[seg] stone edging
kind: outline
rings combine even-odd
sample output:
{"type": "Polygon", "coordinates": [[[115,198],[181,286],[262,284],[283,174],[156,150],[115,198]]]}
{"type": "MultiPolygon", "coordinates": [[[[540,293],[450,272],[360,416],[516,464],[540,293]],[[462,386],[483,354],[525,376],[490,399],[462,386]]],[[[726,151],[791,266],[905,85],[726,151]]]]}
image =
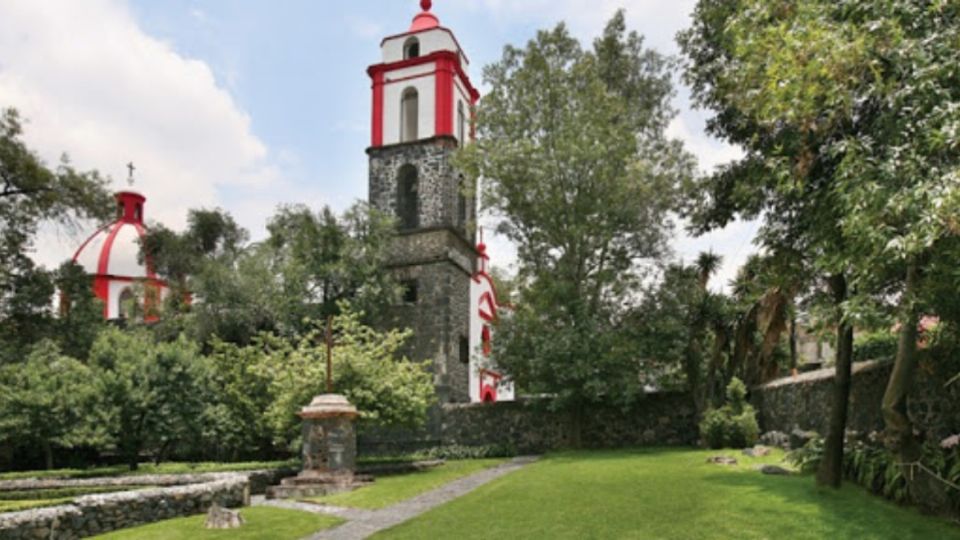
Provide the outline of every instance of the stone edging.
{"type": "Polygon", "coordinates": [[[162,520],[205,512],[214,501],[225,507],[245,506],[250,503],[250,479],[247,474],[233,473],[217,473],[213,475],[178,475],[183,476],[218,476],[205,482],[132,491],[79,496],[71,504],[0,514],[0,540],[23,540],[41,538],[54,538],[68,540],[85,537],[162,520]]]}

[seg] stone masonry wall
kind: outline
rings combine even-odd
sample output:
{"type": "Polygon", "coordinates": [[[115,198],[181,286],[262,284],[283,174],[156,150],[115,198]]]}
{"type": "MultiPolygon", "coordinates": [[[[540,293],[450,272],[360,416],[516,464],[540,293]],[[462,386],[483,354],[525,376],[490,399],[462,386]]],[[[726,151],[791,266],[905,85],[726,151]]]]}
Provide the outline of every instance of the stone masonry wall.
{"type": "MultiPolygon", "coordinates": [[[[358,442],[361,454],[389,454],[433,446],[450,445],[478,446],[489,445],[513,446],[520,453],[535,453],[572,447],[571,421],[567,415],[548,411],[537,401],[508,402],[444,405],[438,414],[436,436],[426,429],[417,431],[399,430],[388,432],[377,430],[361,430],[358,442]]],[[[583,421],[581,439],[584,446],[590,448],[602,448],[638,446],[695,445],[698,436],[691,399],[687,393],[656,393],[649,395],[629,411],[611,408],[589,408],[583,421]]]]}
{"type": "MultiPolygon", "coordinates": [[[[762,430],[790,432],[795,426],[823,434],[827,432],[833,399],[834,368],[827,368],[792,377],[782,378],[752,389],[751,400],[758,411],[758,419],[762,430]]],[[[908,400],[910,416],[916,426],[932,440],[938,440],[960,431],[960,385],[943,389],[942,383],[931,380],[921,368],[918,373],[914,389],[908,400]]],[[[864,433],[883,429],[881,402],[892,368],[891,361],[871,361],[854,363],[848,418],[848,429],[864,433]]]]}
{"type": "Polygon", "coordinates": [[[52,538],[67,540],[92,536],[115,530],[172,518],[192,515],[205,512],[215,501],[225,507],[237,507],[249,504],[249,481],[245,474],[220,475],[220,479],[204,483],[117,493],[90,495],[78,497],[70,504],[11,513],[0,514],[0,540],[34,540],[40,538],[52,538]]]}

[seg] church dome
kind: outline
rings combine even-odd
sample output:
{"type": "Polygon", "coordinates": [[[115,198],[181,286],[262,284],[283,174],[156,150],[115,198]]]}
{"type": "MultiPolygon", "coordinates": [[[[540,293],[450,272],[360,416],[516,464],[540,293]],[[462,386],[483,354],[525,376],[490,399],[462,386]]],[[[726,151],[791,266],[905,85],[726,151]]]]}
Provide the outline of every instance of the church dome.
{"type": "Polygon", "coordinates": [[[118,204],[118,219],[99,229],[82,244],[72,259],[90,274],[97,276],[109,276],[135,279],[156,278],[148,262],[143,263],[137,262],[140,246],[139,242],[146,234],[146,229],[143,223],[143,205],[145,198],[138,193],[127,191],[115,194],[118,204]]]}
{"type": "MultiPolygon", "coordinates": [[[[146,235],[147,230],[143,223],[145,196],[132,191],[122,191],[115,195],[117,202],[117,219],[93,233],[76,251],[72,260],[93,277],[95,295],[104,302],[104,317],[108,319],[124,318],[123,305],[124,299],[135,293],[134,285],[140,283],[164,294],[166,288],[163,281],[157,278],[149,258],[143,262],[139,262],[140,242],[146,235]]],[[[155,318],[148,316],[147,321],[155,318]]]]}

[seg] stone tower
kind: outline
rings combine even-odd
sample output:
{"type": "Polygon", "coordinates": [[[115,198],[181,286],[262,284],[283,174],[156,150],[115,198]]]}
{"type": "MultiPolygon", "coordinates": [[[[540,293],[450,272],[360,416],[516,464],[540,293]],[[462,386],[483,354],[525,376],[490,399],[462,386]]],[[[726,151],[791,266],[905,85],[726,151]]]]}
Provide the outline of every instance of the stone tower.
{"type": "Polygon", "coordinates": [[[412,360],[431,360],[440,402],[469,401],[469,318],[470,284],[476,258],[473,234],[476,203],[474,193],[466,193],[463,178],[452,165],[451,158],[456,149],[471,138],[470,113],[479,95],[467,76],[467,59],[450,29],[444,28],[430,11],[431,1],[421,0],[422,13],[417,14],[407,32],[385,38],[381,44],[382,62],[369,67],[373,94],[372,134],[369,154],[369,199],[372,207],[396,216],[399,229],[392,245],[389,266],[405,287],[403,302],[388,311],[386,325],[411,328],[415,334],[405,351],[412,360]]]}

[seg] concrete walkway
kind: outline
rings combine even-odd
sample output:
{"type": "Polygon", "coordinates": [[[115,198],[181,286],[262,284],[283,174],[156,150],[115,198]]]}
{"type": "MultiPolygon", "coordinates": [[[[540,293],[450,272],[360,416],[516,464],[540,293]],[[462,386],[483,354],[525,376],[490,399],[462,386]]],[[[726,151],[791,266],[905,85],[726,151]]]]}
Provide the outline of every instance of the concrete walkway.
{"type": "Polygon", "coordinates": [[[252,505],[272,506],[333,515],[347,520],[345,524],[316,533],[309,539],[356,540],[366,538],[378,532],[411,519],[431,509],[464,495],[493,480],[518,469],[536,460],[537,456],[525,456],[515,458],[510,461],[456,480],[412,498],[382,509],[374,510],[367,510],[298,502],[287,500],[266,500],[261,497],[253,497],[252,505]]]}

